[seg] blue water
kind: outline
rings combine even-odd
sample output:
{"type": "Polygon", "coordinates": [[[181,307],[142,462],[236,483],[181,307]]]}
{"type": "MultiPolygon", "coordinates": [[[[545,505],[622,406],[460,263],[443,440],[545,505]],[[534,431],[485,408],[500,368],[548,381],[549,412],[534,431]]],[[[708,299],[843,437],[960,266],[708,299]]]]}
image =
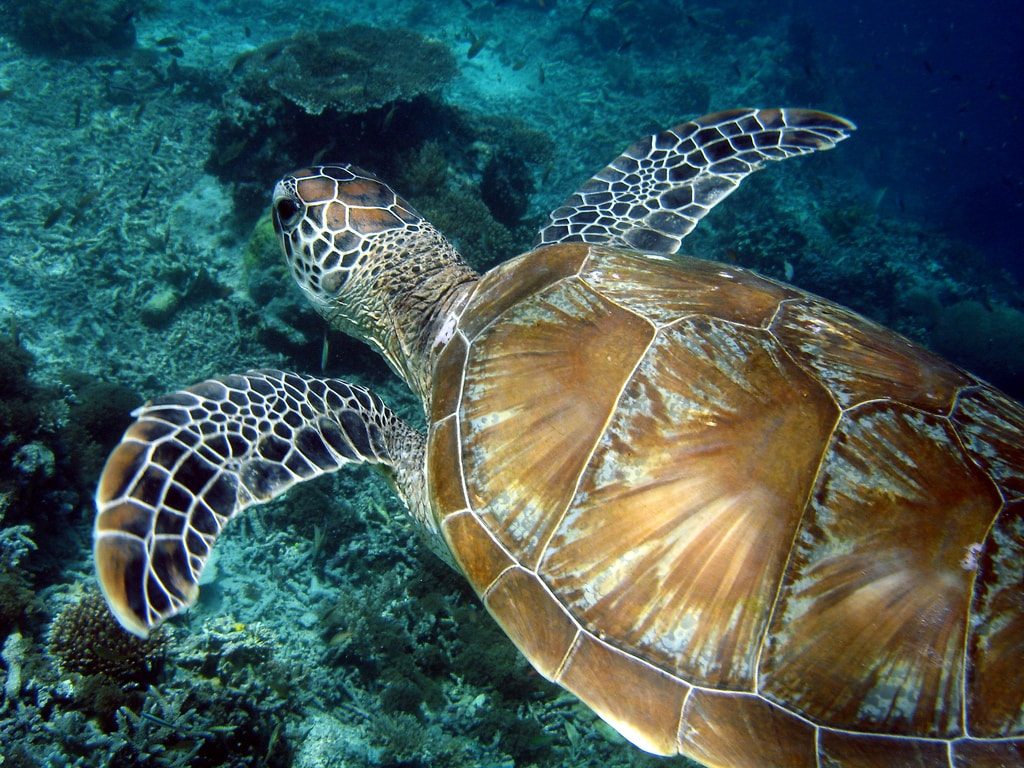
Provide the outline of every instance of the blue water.
{"type": "Polygon", "coordinates": [[[591,766],[666,765],[629,745],[576,700],[541,679],[512,648],[463,581],[428,551],[384,480],[360,469],[296,489],[285,500],[248,513],[225,533],[196,608],[168,624],[162,646],[139,648],[121,637],[95,596],[92,558],[93,494],[104,460],[143,401],[214,375],[262,367],[338,376],[372,387],[402,415],[421,424],[419,405],[374,352],[325,325],[291,282],[266,215],[278,176],[313,161],[357,162],[389,180],[482,271],[529,248],[548,212],[637,138],[708,112],[742,106],[806,106],[843,115],[859,127],[840,147],[757,173],[685,239],[682,251],[752,269],[847,306],[927,346],[1019,400],[1024,393],[1024,9],[1016,2],[709,3],[632,0],[423,0],[191,2],[0,2],[0,765],[591,766]],[[383,43],[371,32],[350,30],[309,55],[319,33],[352,24],[402,32],[383,43]]]}
{"type": "Polygon", "coordinates": [[[812,26],[819,50],[826,53],[819,64],[835,71],[844,102],[863,128],[862,140],[853,149],[873,182],[888,188],[896,208],[984,251],[987,259],[1022,277],[1024,271],[1024,157],[1018,149],[1024,117],[1024,15],[1018,2],[1000,1],[977,6],[958,2],[811,4],[794,14],[812,26]]]}

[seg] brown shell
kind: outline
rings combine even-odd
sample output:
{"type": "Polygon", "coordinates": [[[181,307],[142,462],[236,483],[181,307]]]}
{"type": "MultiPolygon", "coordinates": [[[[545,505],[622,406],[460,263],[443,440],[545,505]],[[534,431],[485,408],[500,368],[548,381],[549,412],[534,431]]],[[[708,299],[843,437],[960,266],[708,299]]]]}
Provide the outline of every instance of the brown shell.
{"type": "Polygon", "coordinates": [[[1024,757],[1024,408],[942,359],[845,309],[743,270],[700,260],[652,257],[598,246],[565,244],[531,252],[493,270],[480,281],[456,334],[439,359],[432,405],[428,475],[437,519],[454,557],[503,629],[542,674],[571,690],[634,743],[658,754],[682,753],[713,766],[1022,765],[1024,757]]]}

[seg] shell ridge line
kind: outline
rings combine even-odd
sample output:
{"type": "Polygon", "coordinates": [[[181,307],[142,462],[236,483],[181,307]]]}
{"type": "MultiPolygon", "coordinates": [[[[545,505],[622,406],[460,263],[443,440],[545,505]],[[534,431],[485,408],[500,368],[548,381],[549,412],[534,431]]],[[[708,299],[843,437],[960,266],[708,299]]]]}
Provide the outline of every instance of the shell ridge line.
{"type": "MultiPolygon", "coordinates": [[[[845,414],[840,404],[830,390],[812,373],[799,364],[775,335],[769,325],[767,331],[779,351],[800,370],[819,386],[826,391],[837,409],[837,415],[827,438],[823,443],[816,469],[808,486],[808,490],[801,509],[801,513],[794,527],[790,544],[775,587],[775,591],[755,655],[754,670],[754,692],[761,697],[760,672],[764,650],[778,606],[781,593],[786,581],[786,575],[795,552],[796,544],[809,509],[811,500],[820,478],[836,432],[845,414]]],[[[786,300],[779,302],[776,312],[780,311],[786,300]]]]}
{"type": "MultiPolygon", "coordinates": [[[[964,618],[963,649],[959,685],[960,689],[961,729],[963,736],[969,738],[979,738],[972,735],[968,726],[969,718],[967,703],[967,686],[971,632],[973,624],[973,599],[977,585],[979,567],[977,563],[973,563],[969,584],[970,588],[967,593],[970,599],[964,618]]],[[[982,551],[993,534],[996,523],[1003,512],[1007,507],[1007,502],[997,484],[993,483],[1000,498],[1001,502],[995,514],[991,520],[980,543],[982,551]]],[[[954,424],[952,430],[961,449],[963,446],[954,424]]],[[[965,450],[965,454],[971,462],[973,466],[978,467],[972,458],[965,450]]],[[[983,472],[991,483],[991,478],[983,472]]],[[[965,559],[970,555],[965,555],[965,559]]]]}
{"type": "MultiPolygon", "coordinates": [[[[989,541],[999,517],[1007,507],[1008,501],[1002,489],[968,449],[952,416],[960,402],[961,395],[967,390],[981,390],[980,385],[965,385],[956,390],[948,414],[943,417],[949,426],[957,445],[960,449],[965,460],[994,486],[1001,503],[990,521],[980,542],[982,549],[989,541]]],[[[959,684],[960,690],[961,730],[964,737],[973,738],[968,726],[969,718],[967,703],[967,685],[971,631],[973,624],[973,598],[977,584],[978,568],[976,563],[971,575],[968,595],[971,599],[965,611],[963,641],[963,649],[959,684]]]]}
{"type": "Polygon", "coordinates": [[[552,681],[559,681],[566,667],[570,662],[571,658],[573,657],[583,631],[581,627],[577,626],[575,634],[558,666],[552,676],[552,681]]]}
{"type": "MultiPolygon", "coordinates": [[[[626,389],[634,377],[639,367],[648,354],[658,337],[659,331],[650,321],[634,312],[627,310],[633,315],[641,318],[650,325],[653,331],[650,339],[642,352],[638,357],[629,374],[625,377],[612,406],[608,411],[601,429],[597,433],[577,476],[573,486],[573,490],[558,517],[558,521],[552,526],[544,543],[540,549],[530,570],[537,575],[539,580],[544,582],[539,570],[552,540],[564,521],[569,509],[577,495],[583,478],[593,459],[594,454],[599,446],[618,410],[621,399],[626,389]]],[[[590,289],[590,285],[581,279],[579,280],[590,289]]]]}

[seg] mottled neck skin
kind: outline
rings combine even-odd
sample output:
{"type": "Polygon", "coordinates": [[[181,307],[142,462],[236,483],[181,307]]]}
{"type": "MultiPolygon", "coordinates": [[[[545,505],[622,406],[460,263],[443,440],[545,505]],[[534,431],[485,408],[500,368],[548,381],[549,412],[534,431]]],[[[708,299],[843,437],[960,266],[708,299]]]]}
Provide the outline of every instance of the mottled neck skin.
{"type": "Polygon", "coordinates": [[[376,267],[365,276],[367,283],[348,296],[345,301],[325,307],[325,314],[335,327],[362,339],[378,350],[393,368],[420,397],[425,409],[429,407],[433,370],[437,355],[454,332],[458,318],[478,276],[462,259],[452,245],[429,223],[422,221],[415,226],[381,233],[366,244],[370,262],[376,267]]]}
{"type": "Polygon", "coordinates": [[[286,260],[298,285],[332,326],[375,347],[429,408],[433,369],[437,355],[457,326],[457,319],[478,277],[444,237],[386,184],[371,173],[351,165],[328,165],[302,169],[282,178],[274,188],[272,221],[280,236],[286,260]]]}

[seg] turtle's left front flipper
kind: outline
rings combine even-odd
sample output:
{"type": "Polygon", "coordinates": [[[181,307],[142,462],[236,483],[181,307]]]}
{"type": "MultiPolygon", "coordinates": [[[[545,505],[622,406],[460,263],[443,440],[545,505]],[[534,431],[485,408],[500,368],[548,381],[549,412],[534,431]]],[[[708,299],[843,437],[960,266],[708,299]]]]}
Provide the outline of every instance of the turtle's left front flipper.
{"type": "Polygon", "coordinates": [[[228,520],[248,506],[267,502],[293,485],[334,471],[349,463],[376,464],[396,482],[400,492],[419,496],[424,438],[392,413],[380,399],[365,389],[337,379],[322,379],[275,371],[260,371],[210,380],[149,402],[135,413],[137,417],[107,461],[97,489],[94,555],[101,588],[113,613],[127,630],[143,637],[165,619],[187,608],[198,596],[198,580],[215,540],[228,520]]]}
{"type": "Polygon", "coordinates": [[[637,141],[619,157],[583,185],[549,216],[550,222],[539,231],[536,246],[562,242],[600,243],[653,253],[672,254],[678,250],[683,239],[712,208],[737,188],[743,179],[768,161],[780,160],[830,148],[849,136],[856,126],[843,118],[815,110],[790,108],[738,109],[706,115],[637,141]]]}

